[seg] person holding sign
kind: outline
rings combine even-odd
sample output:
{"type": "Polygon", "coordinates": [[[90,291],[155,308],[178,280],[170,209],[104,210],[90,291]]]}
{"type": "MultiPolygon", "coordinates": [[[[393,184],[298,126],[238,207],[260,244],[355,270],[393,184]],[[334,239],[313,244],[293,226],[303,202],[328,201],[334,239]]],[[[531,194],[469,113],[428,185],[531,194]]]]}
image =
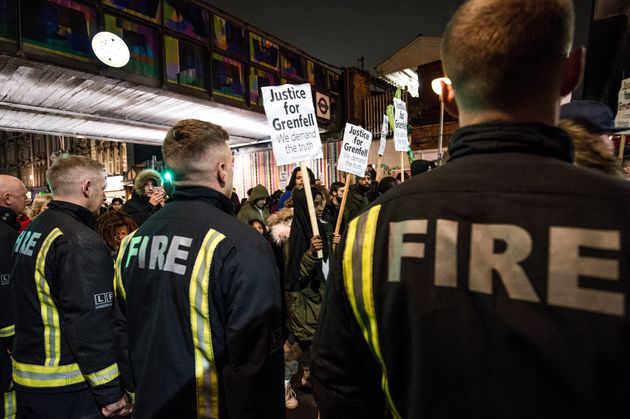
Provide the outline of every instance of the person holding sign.
{"type": "MultiPolygon", "coordinates": [[[[296,339],[305,355],[302,362],[306,377],[304,381],[308,381],[309,355],[309,349],[316,331],[324,286],[330,268],[332,252],[331,242],[339,243],[340,239],[339,234],[332,238],[332,226],[318,222],[318,229],[323,235],[314,234],[311,226],[308,206],[306,196],[306,192],[303,188],[296,191],[293,196],[294,211],[289,240],[288,258],[285,275],[285,291],[288,329],[296,339]],[[323,258],[317,258],[317,252],[323,252],[323,258]]],[[[312,188],[311,192],[314,199],[315,209],[320,217],[326,203],[322,192],[316,188],[312,188]]]]}
{"type": "Polygon", "coordinates": [[[467,0],[453,16],[442,38],[441,59],[452,85],[442,84],[445,108],[459,117],[459,126],[449,145],[449,163],[395,187],[349,224],[332,271],[312,352],[312,381],[322,419],[431,418],[622,418],[630,413],[630,289],[630,184],[572,165],[573,147],[567,133],[557,127],[561,98],[571,92],[582,77],[583,49],[572,49],[574,9],[572,0],[467,0]]]}
{"type": "Polygon", "coordinates": [[[370,190],[371,180],[371,176],[369,172],[365,172],[363,176],[356,176],[356,183],[352,185],[348,188],[348,195],[346,205],[344,211],[344,221],[346,225],[360,214],[362,210],[366,208],[369,204],[368,196],[367,195],[370,190]]]}

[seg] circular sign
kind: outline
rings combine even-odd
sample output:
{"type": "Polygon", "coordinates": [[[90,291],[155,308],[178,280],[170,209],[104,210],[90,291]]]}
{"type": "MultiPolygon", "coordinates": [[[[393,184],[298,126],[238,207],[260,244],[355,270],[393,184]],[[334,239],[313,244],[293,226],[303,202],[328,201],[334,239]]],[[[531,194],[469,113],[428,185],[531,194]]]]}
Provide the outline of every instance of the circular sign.
{"type": "Polygon", "coordinates": [[[327,102],[325,98],[321,97],[318,102],[318,104],[317,104],[319,109],[322,114],[326,114],[328,111],[329,107],[327,102]]]}
{"type": "Polygon", "coordinates": [[[124,40],[115,34],[108,32],[99,32],[92,38],[92,49],[99,60],[108,66],[118,68],[125,66],[129,62],[130,56],[129,50],[124,40]]]}

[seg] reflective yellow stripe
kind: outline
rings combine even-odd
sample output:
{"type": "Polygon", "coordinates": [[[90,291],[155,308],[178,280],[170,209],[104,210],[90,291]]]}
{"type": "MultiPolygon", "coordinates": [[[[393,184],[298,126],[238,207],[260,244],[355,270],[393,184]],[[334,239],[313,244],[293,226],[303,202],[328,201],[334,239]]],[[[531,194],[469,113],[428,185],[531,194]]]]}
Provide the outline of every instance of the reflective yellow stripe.
{"type": "Polygon", "coordinates": [[[75,363],[67,365],[57,366],[47,366],[28,364],[19,362],[13,359],[13,381],[17,384],[27,387],[40,388],[62,387],[70,385],[84,382],[85,380],[77,364],[75,363]]]}
{"type": "Polygon", "coordinates": [[[114,267],[114,294],[116,295],[120,294],[124,301],[126,298],[126,291],[124,285],[122,281],[121,273],[122,265],[121,267],[122,259],[123,255],[130,240],[138,230],[135,230],[129,234],[125,237],[121,243],[116,260],[114,267]]]}
{"type": "Polygon", "coordinates": [[[60,324],[58,311],[53,301],[49,287],[45,277],[45,266],[47,254],[54,240],[63,234],[59,228],[55,228],[46,238],[37,256],[35,274],[35,280],[44,330],[44,343],[46,359],[44,363],[48,366],[56,366],[60,363],[61,341],[60,324]]]}
{"type": "Polygon", "coordinates": [[[211,229],[205,237],[194,265],[189,288],[189,298],[192,334],[194,347],[197,405],[197,418],[218,418],[218,380],[212,343],[209,303],[210,273],[213,256],[217,245],[226,237],[211,229]]]}
{"type": "Polygon", "coordinates": [[[0,338],[4,338],[12,336],[15,334],[15,325],[11,325],[0,329],[0,338]]]}
{"type": "Polygon", "coordinates": [[[117,378],[119,375],[119,371],[118,367],[116,363],[115,363],[99,371],[92,373],[86,375],[85,377],[92,388],[93,387],[101,385],[106,384],[117,378]]]}
{"type": "Polygon", "coordinates": [[[374,247],[378,218],[381,205],[372,208],[365,214],[354,220],[350,225],[347,238],[346,247],[344,251],[344,284],[354,312],[365,340],[381,366],[382,372],[382,387],[391,413],[394,418],[401,418],[392,398],[389,386],[387,368],[381,351],[378,333],[378,326],[374,302],[373,279],[373,263],[374,247]]]}
{"type": "Polygon", "coordinates": [[[3,404],[4,412],[3,419],[11,419],[16,418],[17,408],[16,399],[16,395],[15,391],[8,391],[3,394],[3,404]]]}

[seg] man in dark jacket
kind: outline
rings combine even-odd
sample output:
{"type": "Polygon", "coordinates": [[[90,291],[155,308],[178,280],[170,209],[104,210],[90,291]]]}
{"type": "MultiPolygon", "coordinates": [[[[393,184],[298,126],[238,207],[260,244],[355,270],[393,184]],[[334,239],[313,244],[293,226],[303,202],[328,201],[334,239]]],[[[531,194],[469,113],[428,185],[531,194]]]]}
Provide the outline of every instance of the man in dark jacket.
{"type": "Polygon", "coordinates": [[[27,189],[20,180],[12,176],[0,175],[0,391],[2,395],[0,402],[0,417],[12,418],[16,413],[16,404],[15,393],[12,388],[11,374],[11,351],[15,330],[14,302],[11,290],[11,272],[12,250],[19,233],[20,225],[17,221],[17,215],[23,212],[27,198],[27,189]]]}
{"type": "Polygon", "coordinates": [[[133,218],[138,226],[142,225],[148,218],[164,206],[165,202],[165,195],[162,186],[162,179],[160,173],[152,169],[145,169],[138,174],[134,180],[134,186],[132,196],[123,206],[123,211],[133,218]]]}
{"type": "Polygon", "coordinates": [[[361,212],[361,211],[367,207],[369,203],[367,195],[370,189],[371,179],[369,172],[367,172],[361,177],[356,176],[356,183],[349,187],[348,195],[344,212],[344,221],[346,225],[353,219],[357,217],[361,212]]]}
{"type": "Polygon", "coordinates": [[[13,361],[13,380],[16,386],[18,410],[25,417],[57,418],[110,416],[130,413],[129,402],[120,385],[118,368],[114,354],[113,269],[108,249],[103,241],[92,229],[94,218],[103,202],[106,174],[102,164],[85,157],[61,155],[47,171],[47,180],[53,195],[47,210],[34,219],[15,242],[11,275],[15,296],[16,316],[13,361]]]}
{"type": "Polygon", "coordinates": [[[630,190],[625,183],[572,165],[572,145],[566,134],[557,127],[560,99],[571,91],[580,79],[582,50],[571,51],[573,8],[571,0],[470,0],[454,15],[443,37],[442,62],[453,86],[442,84],[446,109],[459,114],[460,126],[449,147],[450,159],[446,165],[395,187],[349,225],[322,309],[313,348],[312,375],[321,418],[384,418],[388,413],[395,418],[453,417],[480,418],[533,417],[627,417],[630,407],[630,324],[626,299],[630,294],[630,190]]]}
{"type": "Polygon", "coordinates": [[[232,191],[233,158],[227,142],[228,134],[219,126],[197,120],[182,120],[167,133],[163,146],[165,161],[173,172],[176,189],[172,201],[123,241],[116,264],[116,292],[121,314],[126,315],[126,322],[120,321],[122,335],[128,336],[131,369],[136,388],[135,418],[192,418],[203,417],[276,419],[284,417],[282,334],[280,320],[280,286],[271,248],[260,234],[234,218],[230,195],[232,191]]]}

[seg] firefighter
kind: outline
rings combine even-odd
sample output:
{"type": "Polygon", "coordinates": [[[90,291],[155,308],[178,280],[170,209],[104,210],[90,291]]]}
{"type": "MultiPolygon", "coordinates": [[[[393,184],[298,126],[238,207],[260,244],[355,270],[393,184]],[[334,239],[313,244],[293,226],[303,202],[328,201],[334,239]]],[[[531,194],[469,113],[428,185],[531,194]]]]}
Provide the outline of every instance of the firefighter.
{"type": "Polygon", "coordinates": [[[566,133],[557,127],[561,97],[570,93],[581,78],[582,49],[571,50],[574,12],[572,0],[469,0],[455,13],[442,38],[442,63],[453,84],[441,83],[445,108],[459,116],[460,127],[450,141],[448,163],[394,188],[349,224],[326,296],[312,350],[311,375],[321,418],[492,418],[627,417],[630,410],[630,327],[627,298],[630,294],[630,188],[625,182],[574,166],[572,144],[566,133]]]}
{"type": "Polygon", "coordinates": [[[130,410],[128,399],[119,383],[119,373],[114,354],[113,269],[108,249],[103,241],[92,229],[94,218],[103,202],[106,177],[105,169],[101,164],[82,156],[62,155],[55,160],[46,175],[54,199],[49,203],[48,210],[39,215],[18,237],[14,246],[12,274],[16,311],[15,337],[13,359],[13,379],[17,392],[17,404],[21,417],[47,418],[96,417],[128,414],[130,410]]]}
{"type": "Polygon", "coordinates": [[[19,233],[20,225],[17,221],[18,214],[23,212],[27,199],[27,190],[23,182],[12,176],[0,175],[0,389],[2,396],[0,403],[0,418],[14,418],[16,414],[16,395],[12,388],[11,373],[11,349],[15,332],[13,302],[11,287],[11,273],[12,249],[19,233]]]}
{"type": "Polygon", "coordinates": [[[206,122],[191,119],[180,121],[168,131],[162,147],[165,162],[174,175],[175,191],[170,202],[123,241],[116,263],[116,300],[124,319],[117,334],[128,340],[128,349],[135,390],[134,418],[283,418],[284,414],[282,331],[280,321],[280,284],[271,248],[261,235],[235,219],[230,198],[232,192],[233,158],[228,143],[228,134],[219,126],[206,122]]]}

